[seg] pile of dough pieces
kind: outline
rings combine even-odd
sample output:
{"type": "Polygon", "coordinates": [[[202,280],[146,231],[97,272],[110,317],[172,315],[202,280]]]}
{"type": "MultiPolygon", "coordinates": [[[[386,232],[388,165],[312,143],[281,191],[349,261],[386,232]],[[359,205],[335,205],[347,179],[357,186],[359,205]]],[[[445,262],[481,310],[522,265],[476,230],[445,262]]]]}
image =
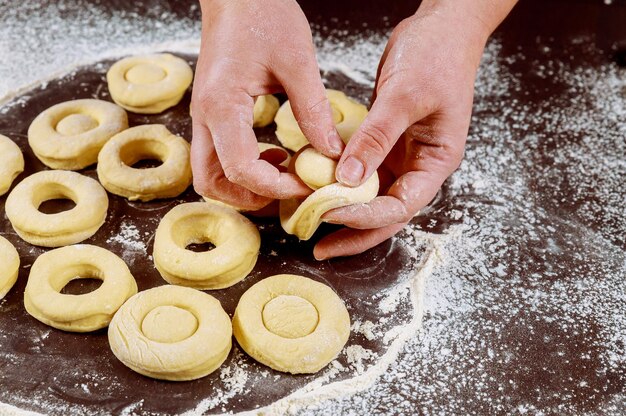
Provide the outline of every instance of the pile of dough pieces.
{"type": "MultiPolygon", "coordinates": [[[[5,206],[6,214],[18,236],[30,244],[53,249],[39,256],[31,267],[24,295],[24,306],[32,317],[54,328],[74,332],[89,332],[108,327],[109,344],[116,357],[134,371],[153,378],[176,381],[198,379],[214,371],[225,361],[232,347],[232,335],[250,356],[275,370],[292,373],[317,373],[339,354],[350,336],[350,318],[342,299],[329,287],[307,277],[283,274],[267,277],[250,287],[239,300],[232,322],[218,300],[201,290],[225,289],[243,280],[256,265],[261,242],[258,228],[234,207],[211,200],[176,205],[162,218],[155,235],[153,256],[155,268],[169,284],[139,292],[136,281],[124,260],[106,249],[80,243],[94,235],[106,220],[109,202],[107,191],[132,201],[148,201],[179,196],[192,183],[189,142],[157,124],[129,127],[127,113],[157,114],[177,104],[190,86],[193,74],[188,62],[167,53],[125,58],[115,63],[107,73],[108,88],[114,103],[89,98],[56,104],[37,116],[28,129],[28,142],[37,158],[49,168],[21,180],[8,195],[5,206]],[[83,278],[101,279],[102,285],[93,292],[76,296],[60,293],[70,281],[83,278]],[[52,199],[69,199],[76,204],[71,210],[47,215],[39,210],[41,204],[52,199]],[[133,168],[134,163],[148,159],[160,160],[160,166],[144,169],[133,168]],[[216,248],[206,252],[195,252],[187,249],[191,244],[212,243],[216,248]],[[98,180],[75,172],[96,163],[98,180]]],[[[300,131],[288,101],[281,106],[275,96],[259,96],[254,106],[254,127],[267,126],[275,120],[282,147],[259,142],[259,151],[283,151],[284,157],[278,168],[295,172],[314,191],[307,199],[278,201],[281,225],[287,232],[305,240],[310,238],[322,221],[321,216],[330,209],[371,200],[379,192],[377,175],[358,188],[343,187],[334,178],[336,163],[314,150],[300,131]],[[297,152],[293,158],[285,148],[297,152]]],[[[367,115],[366,108],[337,91],[327,90],[338,131],[346,142],[367,115]]],[[[6,193],[24,168],[23,154],[14,142],[0,134],[0,196],[6,193]]],[[[0,236],[0,299],[6,295],[17,280],[20,263],[18,252],[9,241],[0,236]]]]}

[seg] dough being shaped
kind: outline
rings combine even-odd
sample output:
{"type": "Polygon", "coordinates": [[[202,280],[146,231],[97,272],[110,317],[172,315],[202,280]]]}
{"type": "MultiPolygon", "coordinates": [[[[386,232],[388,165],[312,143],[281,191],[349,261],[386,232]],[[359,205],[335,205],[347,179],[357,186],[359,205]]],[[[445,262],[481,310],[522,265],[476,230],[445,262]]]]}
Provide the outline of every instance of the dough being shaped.
{"type": "Polygon", "coordinates": [[[321,223],[321,217],[327,212],[333,209],[359,203],[367,203],[377,196],[379,188],[379,181],[378,174],[374,173],[365,183],[357,187],[349,187],[336,182],[335,175],[336,162],[327,158],[312,148],[307,148],[298,155],[294,164],[296,174],[309,186],[316,191],[302,201],[294,199],[280,201],[280,219],[283,229],[288,233],[297,236],[301,241],[310,239],[321,223]]]}
{"type": "MultiPolygon", "coordinates": [[[[369,112],[365,106],[348,97],[342,92],[336,90],[328,89],[326,91],[333,113],[333,117],[337,130],[343,141],[347,143],[356,130],[357,130],[369,112]]],[[[307,139],[302,132],[296,120],[288,100],[279,109],[274,120],[277,126],[276,135],[282,145],[286,148],[296,152],[309,143],[307,139]]]]}
{"type": "Polygon", "coordinates": [[[98,158],[97,172],[101,183],[110,192],[133,201],[137,200],[148,201],[159,198],[169,198],[178,196],[188,188],[192,181],[192,175],[190,161],[190,144],[182,138],[172,134],[164,125],[154,124],[132,127],[116,135],[103,147],[98,158]],[[137,169],[130,166],[144,159],[156,159],[162,162],[160,166],[144,169],[137,169]]]}
{"type": "Polygon", "coordinates": [[[6,214],[14,229],[19,236],[30,244],[46,247],[59,247],[78,243],[94,235],[103,224],[106,218],[108,207],[108,198],[106,192],[97,181],[88,177],[75,172],[54,170],[38,172],[26,178],[17,185],[7,198],[5,206],[6,214]],[[42,203],[54,199],[70,199],[77,205],[69,210],[53,214],[46,214],[38,210],[42,203]]]}
{"type": "Polygon", "coordinates": [[[24,169],[24,159],[22,153],[17,144],[7,137],[0,134],[0,196],[4,195],[10,188],[14,180],[24,169]]]}
{"type": "Polygon", "coordinates": [[[137,286],[134,278],[123,260],[109,251],[92,245],[74,245],[53,250],[39,256],[32,266],[24,294],[24,305],[29,314],[43,323],[58,329],[74,332],[90,332],[106,327],[115,313],[128,298],[137,293],[137,286]],[[102,280],[101,286],[92,292],[80,295],[62,294],[61,290],[72,280],[90,278],[102,280]]]}
{"type": "Polygon", "coordinates": [[[193,77],[192,69],[186,61],[171,54],[163,53],[128,57],[116,62],[107,73],[108,87],[112,98],[118,105],[132,112],[144,114],[156,114],[176,105],[182,98],[187,89],[191,84],[193,77]]]}
{"type": "Polygon", "coordinates": [[[115,104],[105,101],[93,99],[81,99],[61,103],[48,108],[37,116],[30,125],[28,131],[28,138],[29,144],[38,159],[47,166],[53,169],[72,170],[79,170],[95,163],[101,149],[110,138],[128,127],[128,121],[126,112],[115,104]]]}
{"type": "Polygon", "coordinates": [[[109,328],[108,335],[111,350],[120,361],[134,371],[152,378],[175,381],[181,381],[197,379],[205,376],[216,370],[226,360],[232,345],[232,327],[229,317],[215,298],[200,291],[184,287],[167,285],[143,291],[128,300],[115,315],[109,328]]]}
{"type": "Polygon", "coordinates": [[[259,231],[253,223],[233,209],[203,202],[180,204],[165,215],[158,226],[155,236],[153,258],[156,267],[164,279],[170,283],[201,289],[222,289],[233,285],[245,278],[256,263],[261,243],[259,231]],[[202,244],[211,243],[216,247],[208,252],[196,252],[186,249],[190,244],[202,244]]]}
{"type": "Polygon", "coordinates": [[[271,95],[258,96],[255,102],[253,112],[253,127],[264,127],[272,123],[277,112],[279,107],[279,100],[275,96],[271,95]]]}
{"type": "Polygon", "coordinates": [[[350,333],[350,318],[344,303],[330,287],[308,278],[296,275],[283,274],[269,277],[255,284],[243,294],[237,306],[233,319],[233,333],[238,343],[252,358],[276,370],[293,374],[314,373],[322,369],[339,354],[348,340],[350,333]]]}
{"type": "Polygon", "coordinates": [[[0,301],[9,292],[17,280],[19,271],[20,262],[20,258],[18,253],[14,246],[7,240],[4,237],[0,236],[0,301]]]}

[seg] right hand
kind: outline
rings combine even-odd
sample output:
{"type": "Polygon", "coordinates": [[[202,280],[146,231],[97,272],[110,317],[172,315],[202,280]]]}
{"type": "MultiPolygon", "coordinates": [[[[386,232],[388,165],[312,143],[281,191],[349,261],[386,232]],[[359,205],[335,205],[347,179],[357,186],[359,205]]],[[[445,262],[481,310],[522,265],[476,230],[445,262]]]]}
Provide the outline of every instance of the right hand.
{"type": "Polygon", "coordinates": [[[267,161],[260,160],[256,137],[252,128],[254,97],[279,92],[287,92],[295,116],[304,134],[315,148],[328,157],[339,158],[344,146],[334,126],[331,109],[320,74],[309,24],[298,4],[292,0],[205,0],[201,2],[203,22],[202,40],[192,95],[193,133],[191,157],[195,189],[199,194],[249,210],[256,210],[266,205],[273,199],[302,198],[312,192],[292,173],[282,173],[267,161]]]}

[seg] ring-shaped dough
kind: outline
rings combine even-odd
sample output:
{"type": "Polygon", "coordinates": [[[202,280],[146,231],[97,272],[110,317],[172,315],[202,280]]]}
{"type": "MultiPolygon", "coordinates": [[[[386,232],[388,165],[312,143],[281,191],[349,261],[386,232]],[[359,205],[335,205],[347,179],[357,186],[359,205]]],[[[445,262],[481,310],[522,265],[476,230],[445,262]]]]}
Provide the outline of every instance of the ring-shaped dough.
{"type": "Polygon", "coordinates": [[[103,147],[98,158],[97,172],[101,183],[111,193],[125,197],[132,201],[138,200],[147,201],[159,198],[167,198],[176,197],[186,190],[192,181],[192,175],[190,163],[190,144],[182,138],[173,134],[163,125],[155,124],[132,127],[116,135],[103,147]],[[141,169],[132,168],[132,164],[145,159],[158,159],[162,161],[161,165],[153,168],[141,169]]]}
{"type": "Polygon", "coordinates": [[[376,172],[364,183],[357,187],[349,187],[336,182],[334,174],[336,163],[322,155],[313,148],[306,148],[296,158],[293,164],[299,177],[315,191],[303,201],[292,199],[280,201],[280,219],[283,229],[288,233],[296,236],[301,240],[309,240],[322,222],[321,217],[327,212],[333,209],[359,203],[369,202],[377,196],[379,188],[379,178],[376,172]]]}
{"type": "Polygon", "coordinates": [[[106,218],[108,207],[108,198],[106,192],[97,181],[88,177],[75,172],[54,170],[38,172],[26,178],[17,185],[7,198],[5,206],[6,214],[14,229],[20,237],[31,244],[46,247],[58,247],[78,243],[94,235],[103,224],[106,218]],[[37,210],[43,202],[53,199],[70,199],[77,205],[73,208],[63,212],[52,214],[46,214],[37,210]]]}
{"type": "Polygon", "coordinates": [[[28,313],[39,321],[58,329],[74,332],[90,332],[106,327],[115,313],[129,297],[137,293],[137,286],[134,278],[123,260],[108,250],[91,245],[74,245],[53,250],[40,255],[32,265],[24,295],[24,304],[28,313]],[[70,281],[82,278],[92,278],[102,280],[101,286],[92,292],[80,295],[62,294],[61,291],[70,281]]]}
{"type": "Polygon", "coordinates": [[[0,196],[4,195],[10,188],[14,180],[24,169],[24,159],[22,153],[17,144],[7,137],[0,134],[0,196]]]}
{"type": "Polygon", "coordinates": [[[108,333],[110,346],[115,356],[124,364],[136,372],[152,378],[175,381],[193,380],[206,376],[218,368],[226,360],[232,345],[232,326],[228,316],[217,299],[200,291],[184,287],[167,285],[143,291],[129,299],[118,311],[111,322],[108,333]]]}
{"type": "Polygon", "coordinates": [[[37,116],[30,125],[28,131],[28,138],[29,144],[38,159],[47,166],[53,169],[74,170],[79,170],[95,163],[102,147],[111,137],[128,127],[128,121],[126,112],[115,104],[105,101],[93,99],[81,99],[61,103],[48,108],[37,116]]]}
{"type": "Polygon", "coordinates": [[[296,275],[283,274],[269,277],[255,284],[243,294],[237,306],[233,319],[233,333],[240,346],[254,359],[276,370],[295,374],[304,373],[314,373],[322,369],[339,354],[349,338],[350,330],[350,318],[344,303],[330,287],[308,278],[296,275]],[[316,310],[317,316],[312,312],[311,306],[316,310]]]}
{"type": "Polygon", "coordinates": [[[128,57],[114,63],[107,73],[108,87],[112,98],[118,105],[132,112],[146,114],[156,114],[176,105],[182,98],[185,92],[192,82],[193,74],[192,69],[186,61],[171,54],[165,53],[128,57]]]}
{"type": "Polygon", "coordinates": [[[153,258],[156,267],[165,280],[171,283],[201,289],[222,289],[233,285],[245,278],[256,263],[261,243],[259,231],[253,223],[233,209],[203,202],[180,204],[165,215],[158,226],[155,236],[153,258]],[[185,248],[191,244],[208,243],[215,245],[215,249],[205,252],[194,252],[185,248]]]}
{"type": "Polygon", "coordinates": [[[17,280],[19,271],[20,262],[20,258],[18,253],[14,246],[7,240],[4,237],[0,236],[0,300],[9,292],[17,280]]]}
{"type": "MultiPolygon", "coordinates": [[[[348,97],[342,92],[336,90],[328,89],[326,91],[333,112],[333,116],[336,126],[338,132],[343,141],[347,143],[356,130],[357,130],[369,112],[365,106],[348,97]]],[[[289,101],[286,101],[279,109],[274,120],[277,126],[276,135],[282,145],[286,148],[296,152],[309,143],[307,139],[302,132],[295,118],[289,101]]]]}

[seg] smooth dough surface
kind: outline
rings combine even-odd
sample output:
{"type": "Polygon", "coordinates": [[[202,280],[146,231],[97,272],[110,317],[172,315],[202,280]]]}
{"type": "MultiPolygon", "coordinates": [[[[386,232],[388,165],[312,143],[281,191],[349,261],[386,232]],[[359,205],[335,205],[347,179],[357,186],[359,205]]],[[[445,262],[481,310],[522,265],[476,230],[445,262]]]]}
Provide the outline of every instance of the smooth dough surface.
{"type": "Polygon", "coordinates": [[[233,333],[239,344],[252,358],[276,370],[295,374],[304,373],[314,373],[322,369],[341,352],[350,335],[350,318],[344,303],[331,288],[321,283],[302,276],[285,274],[269,277],[255,284],[243,294],[237,306],[233,319],[233,333]]]}
{"type": "Polygon", "coordinates": [[[114,101],[123,108],[136,113],[149,114],[157,114],[177,104],[182,98],[187,89],[191,84],[193,77],[192,69],[186,61],[171,54],[163,53],[128,57],[116,62],[107,73],[108,88],[114,101]]]}
{"type": "Polygon", "coordinates": [[[75,172],[67,171],[51,170],[38,172],[26,178],[17,185],[7,198],[5,206],[6,214],[14,229],[19,236],[30,244],[46,247],[59,247],[78,243],[94,235],[103,224],[106,218],[108,207],[108,196],[100,184],[95,180],[75,172]],[[43,202],[55,199],[70,199],[77,205],[69,210],[53,214],[45,214],[38,209],[43,202]]]}
{"type": "Polygon", "coordinates": [[[4,237],[0,236],[0,301],[9,292],[17,280],[19,271],[20,262],[20,258],[18,253],[14,246],[7,240],[4,237]]]}
{"type": "Polygon", "coordinates": [[[201,289],[220,289],[232,286],[247,276],[256,263],[260,247],[260,235],[256,226],[245,217],[233,209],[209,203],[197,202],[178,205],[165,215],[158,226],[155,236],[153,258],[156,267],[164,279],[171,283],[201,289]],[[216,248],[205,252],[195,252],[185,248],[191,244],[202,244],[211,242],[216,248]]]}
{"type": "Polygon", "coordinates": [[[15,142],[3,135],[0,135],[0,196],[4,195],[10,188],[14,180],[24,169],[24,159],[21,151],[15,142]]]}
{"type": "MultiPolygon", "coordinates": [[[[342,92],[336,90],[328,89],[326,91],[333,113],[333,117],[337,130],[343,141],[347,143],[356,130],[357,130],[369,112],[365,106],[348,97],[342,92]]],[[[289,101],[286,101],[279,109],[274,120],[277,126],[276,135],[283,146],[291,150],[296,152],[309,143],[307,139],[302,132],[295,118],[289,101]]]]}
{"type": "Polygon", "coordinates": [[[24,295],[24,304],[28,313],[39,321],[58,329],[74,332],[90,332],[106,327],[119,307],[130,297],[137,293],[137,286],[134,278],[123,260],[108,250],[91,245],[74,245],[53,250],[39,256],[32,266],[24,295]],[[92,292],[80,295],[62,294],[61,291],[71,280],[89,278],[102,280],[101,286],[92,292]]]}
{"type": "Polygon", "coordinates": [[[272,123],[277,112],[279,108],[279,100],[275,96],[271,95],[258,96],[255,102],[253,110],[253,127],[264,127],[272,123]]]}
{"type": "Polygon", "coordinates": [[[109,327],[108,335],[110,346],[115,356],[128,367],[139,373],[152,378],[175,381],[193,380],[206,376],[217,369],[227,357],[232,345],[232,330],[231,321],[218,300],[207,294],[197,290],[178,286],[166,285],[141,292],[127,301],[115,315],[109,327]]]}
{"type": "Polygon", "coordinates": [[[95,163],[101,149],[110,138],[128,127],[128,121],[126,112],[118,106],[107,101],[92,99],[81,99],[61,103],[53,106],[40,113],[29,126],[28,135],[29,144],[40,161],[52,169],[79,170],[95,163]]]}
{"type": "Polygon", "coordinates": [[[104,146],[99,155],[97,170],[100,181],[105,188],[111,193],[122,196],[132,201],[138,200],[147,201],[159,198],[167,198],[176,197],[186,190],[192,181],[192,175],[190,161],[190,144],[182,138],[171,133],[164,125],[154,124],[132,127],[116,135],[104,146]],[[141,160],[156,159],[163,163],[155,168],[140,169],[133,168],[132,165],[141,160]]]}

